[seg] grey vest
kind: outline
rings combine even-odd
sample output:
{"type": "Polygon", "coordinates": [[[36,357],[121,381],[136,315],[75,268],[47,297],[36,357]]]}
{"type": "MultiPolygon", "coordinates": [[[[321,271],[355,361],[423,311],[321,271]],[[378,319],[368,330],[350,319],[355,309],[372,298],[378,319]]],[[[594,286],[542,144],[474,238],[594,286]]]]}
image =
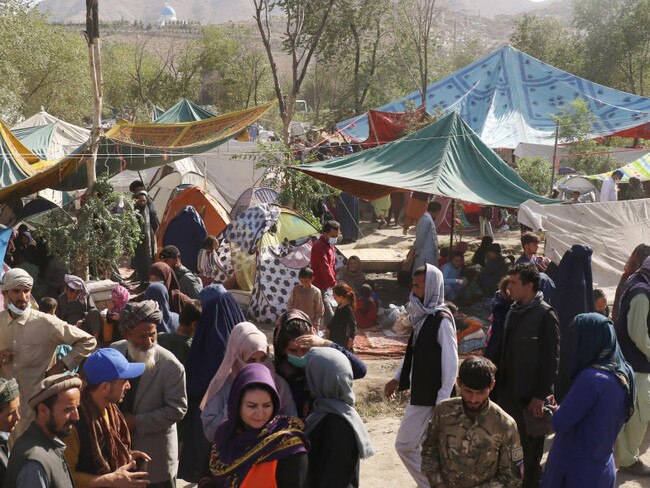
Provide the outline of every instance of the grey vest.
{"type": "Polygon", "coordinates": [[[25,464],[29,461],[35,461],[41,464],[47,476],[50,488],[74,488],[74,483],[68,466],[64,457],[64,448],[45,436],[40,428],[33,421],[30,426],[18,439],[11,452],[8,465],[3,484],[3,488],[14,488],[17,484],[18,475],[25,464]]]}

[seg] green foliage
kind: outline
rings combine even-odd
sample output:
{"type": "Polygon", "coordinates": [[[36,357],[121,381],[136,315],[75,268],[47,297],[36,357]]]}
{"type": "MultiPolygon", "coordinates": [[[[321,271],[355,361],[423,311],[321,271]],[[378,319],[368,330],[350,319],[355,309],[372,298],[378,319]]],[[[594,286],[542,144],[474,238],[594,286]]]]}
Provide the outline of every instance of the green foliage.
{"type": "Polygon", "coordinates": [[[569,30],[568,26],[559,19],[550,17],[539,17],[532,15],[526,15],[515,21],[515,29],[509,39],[512,46],[544,62],[573,73],[580,74],[583,70],[586,61],[584,57],[584,46],[581,38],[569,30]]]}
{"type": "Polygon", "coordinates": [[[46,242],[49,252],[62,261],[71,269],[79,269],[89,265],[96,269],[106,269],[122,255],[132,255],[142,236],[136,212],[128,198],[123,198],[123,208],[118,212],[118,204],[122,195],[114,191],[105,178],[100,178],[93,188],[93,192],[86,196],[80,209],[74,214],[71,222],[63,224],[53,213],[42,227],[37,228],[36,234],[46,242]]]}
{"type": "Polygon", "coordinates": [[[2,79],[0,90],[0,105],[3,115],[11,122],[15,121],[21,113],[29,115],[38,111],[42,105],[50,112],[69,121],[79,123],[92,109],[92,98],[90,94],[88,59],[86,44],[80,32],[74,33],[62,27],[49,25],[41,14],[26,7],[27,2],[3,2],[0,9],[0,75],[2,79]]]}
{"type": "Polygon", "coordinates": [[[607,147],[591,138],[592,126],[596,119],[591,112],[587,103],[582,99],[576,99],[555,118],[558,124],[559,142],[569,143],[568,147],[571,157],[562,159],[562,165],[571,166],[580,173],[586,175],[602,173],[616,168],[617,164],[608,154],[596,154],[602,152],[607,151],[607,147]]]}
{"type": "Polygon", "coordinates": [[[525,157],[518,160],[516,170],[520,177],[532,188],[534,192],[540,195],[548,194],[550,187],[552,172],[552,164],[540,157],[531,158],[525,157]]]}
{"type": "Polygon", "coordinates": [[[257,167],[265,169],[263,179],[267,185],[277,189],[280,193],[280,203],[297,211],[317,228],[320,228],[319,220],[314,214],[314,209],[318,208],[323,200],[340,195],[339,191],[294,168],[296,166],[305,162],[297,159],[290,147],[280,143],[264,144],[260,143],[261,153],[255,155],[257,162],[257,167]]]}

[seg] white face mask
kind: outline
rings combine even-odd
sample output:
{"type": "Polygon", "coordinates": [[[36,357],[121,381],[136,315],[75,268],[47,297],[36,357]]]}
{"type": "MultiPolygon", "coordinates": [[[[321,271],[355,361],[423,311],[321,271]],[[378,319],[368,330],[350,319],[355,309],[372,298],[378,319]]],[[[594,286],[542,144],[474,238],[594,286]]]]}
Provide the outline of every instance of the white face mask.
{"type": "Polygon", "coordinates": [[[17,307],[12,303],[9,300],[8,303],[7,307],[9,311],[10,311],[16,315],[20,316],[26,313],[31,307],[31,303],[28,303],[27,307],[24,310],[17,307]]]}
{"type": "Polygon", "coordinates": [[[337,243],[338,239],[339,238],[334,237],[330,237],[328,240],[329,244],[331,245],[335,245],[337,243]]]}

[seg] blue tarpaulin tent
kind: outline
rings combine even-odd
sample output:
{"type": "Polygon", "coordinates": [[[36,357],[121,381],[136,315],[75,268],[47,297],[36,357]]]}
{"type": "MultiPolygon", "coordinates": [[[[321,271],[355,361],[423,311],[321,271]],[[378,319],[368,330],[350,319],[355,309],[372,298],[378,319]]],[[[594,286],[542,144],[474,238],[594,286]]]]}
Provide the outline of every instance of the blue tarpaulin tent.
{"type": "MultiPolygon", "coordinates": [[[[551,66],[509,46],[505,46],[454,73],[429,85],[427,89],[426,109],[428,113],[456,111],[487,145],[493,148],[516,148],[520,142],[548,144],[553,144],[556,124],[554,117],[578,98],[585,100],[596,119],[592,128],[593,137],[606,136],[650,123],[650,99],[612,89],[586,80],[551,66]]],[[[365,114],[337,124],[337,128],[345,135],[356,140],[365,140],[368,136],[368,118],[365,114]]],[[[378,108],[385,112],[402,112],[421,106],[420,92],[413,92],[405,97],[378,108]]],[[[640,134],[633,137],[644,137],[640,134]]]]}

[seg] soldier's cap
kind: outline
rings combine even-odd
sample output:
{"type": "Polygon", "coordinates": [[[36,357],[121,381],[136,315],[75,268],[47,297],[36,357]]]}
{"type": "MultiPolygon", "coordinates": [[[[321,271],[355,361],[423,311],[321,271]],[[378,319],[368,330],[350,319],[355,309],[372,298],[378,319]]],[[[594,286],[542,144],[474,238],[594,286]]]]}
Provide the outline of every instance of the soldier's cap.
{"type": "Polygon", "coordinates": [[[77,374],[64,373],[47,377],[40,382],[36,393],[29,399],[28,403],[31,408],[35,408],[38,404],[59,393],[74,388],[81,388],[82,382],[77,374]]]}

